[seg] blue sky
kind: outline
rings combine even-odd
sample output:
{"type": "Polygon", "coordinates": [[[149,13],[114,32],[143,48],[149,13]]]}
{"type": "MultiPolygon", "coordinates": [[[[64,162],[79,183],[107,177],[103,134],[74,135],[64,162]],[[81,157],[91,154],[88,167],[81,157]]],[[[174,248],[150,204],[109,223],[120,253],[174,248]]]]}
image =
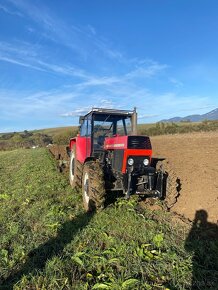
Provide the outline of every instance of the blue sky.
{"type": "Polygon", "coordinates": [[[79,115],[87,111],[92,107],[104,107],[126,109],[137,107],[140,123],[148,123],[171,117],[207,112],[218,107],[218,2],[214,0],[139,0],[135,1],[125,0],[67,0],[63,1],[53,0],[0,0],[0,132],[15,131],[64,126],[77,124],[79,115]]]}

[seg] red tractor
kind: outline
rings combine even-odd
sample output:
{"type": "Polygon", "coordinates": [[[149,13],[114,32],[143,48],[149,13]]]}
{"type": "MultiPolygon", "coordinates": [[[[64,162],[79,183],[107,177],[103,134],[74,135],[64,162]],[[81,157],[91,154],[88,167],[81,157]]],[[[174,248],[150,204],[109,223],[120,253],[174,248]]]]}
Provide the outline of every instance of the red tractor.
{"type": "Polygon", "coordinates": [[[70,153],[70,183],[73,188],[82,188],[83,201],[86,211],[92,211],[104,206],[106,196],[110,194],[114,191],[121,191],[125,194],[127,198],[134,193],[146,196],[163,198],[164,174],[163,169],[156,170],[156,166],[152,166],[152,148],[149,136],[137,136],[137,117],[136,108],[132,111],[97,108],[93,108],[89,113],[84,116],[80,117],[80,132],[77,137],[70,139],[69,151],[70,153]]]}

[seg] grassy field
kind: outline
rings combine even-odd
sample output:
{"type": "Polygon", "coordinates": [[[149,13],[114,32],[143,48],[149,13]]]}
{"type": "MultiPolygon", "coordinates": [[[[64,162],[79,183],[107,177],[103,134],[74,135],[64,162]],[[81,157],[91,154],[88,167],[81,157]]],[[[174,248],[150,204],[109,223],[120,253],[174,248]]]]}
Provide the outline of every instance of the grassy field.
{"type": "Polygon", "coordinates": [[[58,135],[62,133],[64,132],[62,131],[69,133],[77,129],[79,127],[77,126],[68,126],[70,127],[65,127],[49,128],[45,129],[35,130],[35,132],[43,133],[53,137],[53,136],[58,135]]]}
{"type": "Polygon", "coordinates": [[[171,218],[171,214],[160,210],[142,209],[135,197],[128,201],[119,199],[104,210],[94,214],[87,214],[83,211],[80,193],[72,191],[65,176],[57,172],[56,165],[49,152],[44,148],[32,150],[22,149],[9,152],[0,152],[0,231],[1,235],[0,244],[0,289],[124,289],[190,289],[191,285],[200,286],[195,289],[215,289],[218,284],[218,270],[217,259],[212,259],[218,256],[218,245],[213,241],[199,240],[199,234],[189,228],[177,225],[171,218]]]}

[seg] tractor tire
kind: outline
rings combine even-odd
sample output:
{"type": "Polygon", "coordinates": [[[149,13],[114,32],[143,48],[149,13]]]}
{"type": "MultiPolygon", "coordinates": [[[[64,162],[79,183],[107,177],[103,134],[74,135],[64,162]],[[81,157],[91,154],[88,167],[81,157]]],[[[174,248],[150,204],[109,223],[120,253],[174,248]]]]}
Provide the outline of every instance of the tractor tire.
{"type": "Polygon", "coordinates": [[[163,203],[167,210],[169,211],[175,204],[180,194],[179,193],[180,185],[179,180],[174,171],[170,168],[169,163],[169,162],[165,160],[157,163],[156,169],[159,170],[163,170],[164,174],[164,192],[163,199],[164,199],[163,203]]]}
{"type": "Polygon", "coordinates": [[[76,145],[73,145],[73,147],[71,151],[70,161],[69,172],[69,177],[71,186],[73,189],[80,188],[81,188],[82,182],[82,164],[77,160],[76,155],[76,145]]]}
{"type": "Polygon", "coordinates": [[[97,161],[88,161],[84,166],[83,170],[82,185],[82,191],[83,201],[84,207],[87,212],[92,212],[96,210],[102,209],[104,207],[105,197],[106,196],[105,183],[103,170],[99,162],[97,161]]]}

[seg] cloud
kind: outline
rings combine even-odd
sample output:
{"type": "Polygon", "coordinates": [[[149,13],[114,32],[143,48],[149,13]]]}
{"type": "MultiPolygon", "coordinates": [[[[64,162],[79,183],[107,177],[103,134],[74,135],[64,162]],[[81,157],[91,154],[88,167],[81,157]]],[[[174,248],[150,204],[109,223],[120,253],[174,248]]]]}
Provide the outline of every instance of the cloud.
{"type": "MultiPolygon", "coordinates": [[[[60,18],[44,5],[41,2],[39,7],[36,3],[32,1],[18,0],[6,0],[13,5],[38,25],[44,31],[41,35],[49,40],[54,42],[60,45],[63,45],[69,48],[78,54],[84,61],[88,58],[93,56],[93,51],[100,51],[102,57],[106,56],[117,61],[121,60],[122,56],[121,52],[114,50],[109,42],[101,37],[97,35],[95,28],[90,24],[83,27],[76,25],[69,25],[61,20],[60,18]]],[[[96,56],[100,57],[98,52],[96,56]]]]}
{"type": "Polygon", "coordinates": [[[169,82],[173,84],[174,85],[176,86],[174,87],[181,88],[184,86],[184,83],[180,81],[175,78],[170,77],[169,80],[169,82]]]}
{"type": "Polygon", "coordinates": [[[19,60],[14,59],[0,55],[0,60],[3,61],[18,65],[29,68],[42,71],[46,71],[41,68],[27,63],[19,60]]]}
{"type": "Polygon", "coordinates": [[[146,114],[142,115],[138,115],[138,119],[146,119],[151,118],[158,117],[161,115],[157,114],[146,114]]]}
{"type": "Polygon", "coordinates": [[[91,34],[96,35],[96,33],[97,35],[96,30],[92,25],[88,24],[87,27],[88,31],[92,32],[91,33],[91,34]]]}
{"type": "Polygon", "coordinates": [[[14,128],[10,127],[5,128],[7,127],[0,127],[0,133],[14,132],[13,131],[14,128]]]}
{"type": "Polygon", "coordinates": [[[78,108],[71,112],[64,113],[59,116],[63,117],[79,117],[79,116],[87,114],[92,108],[93,107],[87,106],[89,107],[78,108]]]}
{"type": "Polygon", "coordinates": [[[110,109],[115,108],[115,107],[114,103],[110,100],[106,99],[101,99],[103,100],[98,100],[96,103],[89,106],[86,106],[77,108],[70,112],[64,113],[59,116],[63,117],[77,117],[86,114],[94,108],[106,108],[110,109]]]}
{"type": "Polygon", "coordinates": [[[24,16],[19,12],[17,11],[13,11],[7,7],[1,4],[0,5],[0,10],[1,10],[10,15],[22,17],[24,16]]]}
{"type": "Polygon", "coordinates": [[[114,102],[111,101],[113,100],[103,99],[98,103],[100,103],[100,107],[102,108],[106,108],[111,109],[115,108],[115,106],[114,102]]]}
{"type": "Polygon", "coordinates": [[[109,86],[118,83],[122,82],[121,81],[121,77],[115,76],[106,77],[98,76],[93,76],[89,75],[91,76],[87,77],[87,81],[79,83],[77,88],[84,89],[88,87],[101,86],[109,86]]]}
{"type": "Polygon", "coordinates": [[[0,94],[1,112],[0,119],[9,120],[14,119],[18,120],[24,118],[29,118],[30,121],[33,118],[40,120],[44,119],[57,118],[74,100],[78,96],[70,92],[64,91],[61,89],[57,90],[39,91],[34,93],[28,92],[18,92],[15,90],[1,90],[0,94]]]}
{"type": "Polygon", "coordinates": [[[160,64],[157,62],[155,62],[151,60],[149,61],[147,61],[136,68],[126,75],[126,78],[130,79],[133,78],[149,78],[154,76],[158,74],[162,71],[169,67],[165,64],[160,64]]]}
{"type": "Polygon", "coordinates": [[[86,79],[86,80],[91,78],[86,72],[69,64],[68,65],[58,64],[54,64],[50,62],[46,62],[46,61],[42,59],[43,55],[41,52],[42,48],[39,46],[34,46],[29,43],[25,42],[16,42],[12,43],[0,42],[0,60],[25,67],[40,71],[53,73],[86,79]]]}
{"type": "MultiPolygon", "coordinates": [[[[206,106],[210,106],[210,100],[209,96],[190,95],[182,96],[174,92],[169,92],[165,94],[155,95],[152,96],[152,101],[151,105],[149,109],[152,110],[162,116],[173,117],[174,117],[179,114],[177,113],[182,113],[183,117],[186,113],[184,112],[190,111],[194,113],[196,113],[207,104],[206,106]]],[[[141,107],[141,109],[146,109],[142,107],[141,107]]]]}
{"type": "MultiPolygon", "coordinates": [[[[72,57],[67,59],[64,64],[62,55],[52,57],[51,49],[43,41],[42,45],[37,44],[14,42],[0,44],[0,60],[36,70],[44,72],[52,73],[69,76],[75,81],[74,77],[84,81],[83,82],[76,80],[81,91],[90,87],[99,87],[106,86],[110,90],[112,85],[124,85],[130,81],[153,77],[157,75],[168,67],[165,65],[151,60],[129,59],[124,57],[123,53],[113,48],[111,43],[97,34],[95,28],[90,24],[83,27],[76,25],[69,25],[61,20],[61,19],[45,6],[41,2],[40,7],[35,2],[22,0],[6,0],[11,4],[22,12],[27,17],[31,18],[40,28],[37,32],[45,37],[49,40],[61,46],[63,45],[78,53],[83,58],[83,62],[80,62],[80,66],[85,63],[84,69],[74,65],[72,57]],[[112,65],[113,61],[116,60],[117,73],[111,75],[111,68],[104,75],[100,72],[91,72],[94,62],[99,70],[98,62],[100,58],[105,68],[112,65]],[[122,63],[122,67],[117,66],[118,61],[122,63]],[[56,59],[60,59],[60,63],[57,63],[56,59]]],[[[77,63],[79,58],[75,57],[77,63]]],[[[32,32],[32,28],[28,31],[32,32]]]]}
{"type": "Polygon", "coordinates": [[[0,60],[6,62],[39,71],[68,77],[68,83],[70,80],[74,83],[68,86],[79,94],[79,91],[83,95],[91,90],[91,88],[95,88],[96,91],[95,96],[101,91],[113,96],[117,96],[121,98],[126,95],[126,97],[129,95],[137,96],[143,94],[145,95],[145,88],[138,85],[137,83],[140,78],[148,78],[157,75],[161,72],[166,69],[167,65],[163,65],[153,61],[152,60],[141,62],[142,66],[140,68],[137,60],[137,69],[123,66],[123,67],[127,72],[123,74],[118,72],[114,75],[105,76],[91,73],[86,70],[76,67],[70,63],[62,64],[64,63],[54,63],[55,60],[50,60],[45,57],[46,52],[40,44],[32,45],[31,43],[18,41],[15,41],[10,43],[6,42],[0,42],[0,60]]]}

